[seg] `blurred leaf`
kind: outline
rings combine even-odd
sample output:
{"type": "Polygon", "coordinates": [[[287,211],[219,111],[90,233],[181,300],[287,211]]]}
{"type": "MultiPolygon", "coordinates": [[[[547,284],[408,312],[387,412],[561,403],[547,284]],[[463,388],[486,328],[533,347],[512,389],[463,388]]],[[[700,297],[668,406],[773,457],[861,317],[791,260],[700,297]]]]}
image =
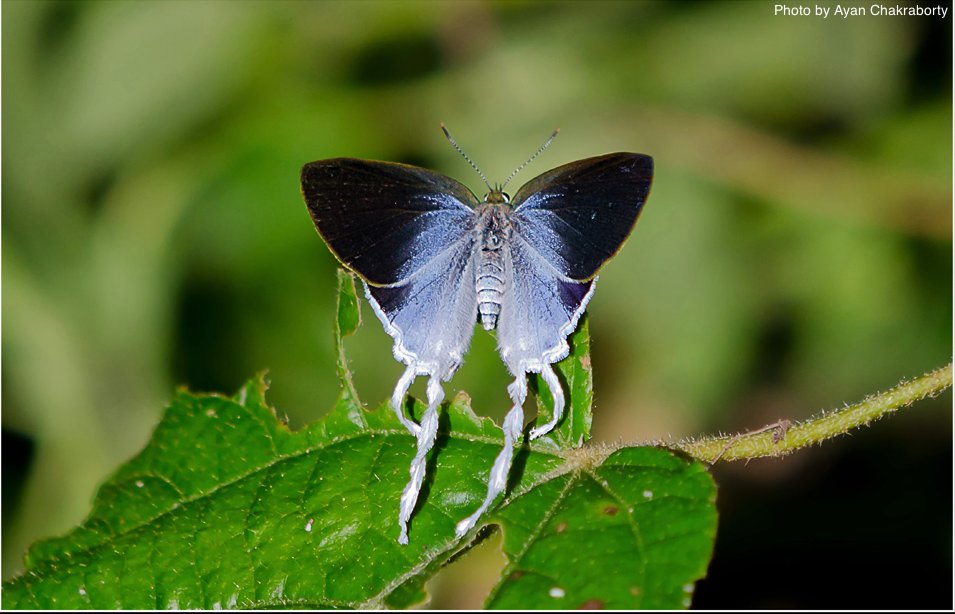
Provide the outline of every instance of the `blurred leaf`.
{"type": "Polygon", "coordinates": [[[732,2],[693,13],[671,21],[666,28],[656,31],[650,45],[666,55],[659,68],[666,70],[661,88],[681,98],[693,100],[703,108],[737,110],[766,121],[795,123],[810,122],[816,117],[846,116],[846,121],[857,121],[892,104],[899,95],[899,81],[903,78],[905,52],[911,47],[908,24],[898,24],[883,20],[795,20],[772,16],[774,4],[732,2]],[[783,38],[800,48],[803,53],[791,54],[775,42],[783,38]],[[721,53],[707,53],[716,47],[721,53]]]}
{"type": "Polygon", "coordinates": [[[140,152],[181,136],[199,121],[213,116],[248,73],[229,69],[236,64],[253,65],[257,7],[252,2],[234,7],[214,2],[189,3],[147,2],[142,4],[94,3],[85,10],[67,41],[69,53],[64,55],[51,87],[70,92],[71,103],[63,109],[63,123],[73,142],[85,146],[79,157],[84,166],[92,162],[113,162],[132,152],[140,152]]]}
{"type": "Polygon", "coordinates": [[[671,168],[683,168],[733,191],[761,199],[770,204],[817,216],[826,223],[848,220],[916,235],[950,239],[952,234],[950,220],[951,184],[948,175],[901,167],[897,164],[872,163],[823,148],[803,146],[794,140],[729,119],[707,113],[693,114],[662,107],[647,108],[633,115],[631,129],[640,132],[642,144],[657,158],[666,158],[671,168]],[[732,152],[732,155],[719,155],[715,152],[732,152]]]}

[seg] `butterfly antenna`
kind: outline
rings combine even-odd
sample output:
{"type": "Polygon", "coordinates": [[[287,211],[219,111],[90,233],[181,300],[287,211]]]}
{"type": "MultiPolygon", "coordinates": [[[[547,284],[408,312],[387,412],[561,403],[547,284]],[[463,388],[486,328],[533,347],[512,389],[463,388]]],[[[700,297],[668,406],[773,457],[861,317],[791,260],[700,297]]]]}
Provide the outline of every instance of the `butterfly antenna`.
{"type": "Polygon", "coordinates": [[[541,154],[552,142],[558,135],[560,129],[558,127],[542,146],[525,162],[512,172],[510,176],[505,181],[501,187],[502,191],[513,177],[515,177],[524,168],[541,154]]]}
{"type": "Polygon", "coordinates": [[[446,137],[452,145],[465,159],[480,176],[486,185],[489,191],[493,191],[493,190],[484,173],[479,168],[467,155],[450,134],[444,123],[441,121],[440,126],[446,137]]]}

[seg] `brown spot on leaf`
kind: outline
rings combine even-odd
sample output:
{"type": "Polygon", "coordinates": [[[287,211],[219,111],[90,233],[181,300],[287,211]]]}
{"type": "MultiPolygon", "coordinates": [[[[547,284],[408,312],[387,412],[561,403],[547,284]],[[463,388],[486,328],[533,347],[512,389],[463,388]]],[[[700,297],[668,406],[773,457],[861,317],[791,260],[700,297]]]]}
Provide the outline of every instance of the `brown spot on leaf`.
{"type": "Polygon", "coordinates": [[[609,516],[615,516],[619,512],[619,508],[614,505],[608,505],[603,509],[603,513],[609,516]]]}
{"type": "Polygon", "coordinates": [[[580,604],[577,609],[588,610],[598,610],[604,608],[605,604],[602,600],[598,599],[589,599],[580,604]]]}
{"type": "Polygon", "coordinates": [[[468,393],[464,391],[459,391],[455,396],[452,403],[456,405],[461,405],[469,407],[471,406],[472,399],[468,393]]]}
{"type": "Polygon", "coordinates": [[[555,531],[559,534],[565,532],[568,527],[568,523],[565,521],[560,521],[557,525],[555,531]]]}
{"type": "Polygon", "coordinates": [[[519,579],[526,573],[520,570],[514,570],[509,576],[510,581],[515,581],[519,579]]]}
{"type": "Polygon", "coordinates": [[[629,590],[630,594],[633,596],[637,596],[641,593],[639,587],[635,586],[631,586],[629,590]]]}
{"type": "Polygon", "coordinates": [[[588,353],[580,358],[580,362],[581,366],[585,369],[591,369],[591,358],[588,353]]]}

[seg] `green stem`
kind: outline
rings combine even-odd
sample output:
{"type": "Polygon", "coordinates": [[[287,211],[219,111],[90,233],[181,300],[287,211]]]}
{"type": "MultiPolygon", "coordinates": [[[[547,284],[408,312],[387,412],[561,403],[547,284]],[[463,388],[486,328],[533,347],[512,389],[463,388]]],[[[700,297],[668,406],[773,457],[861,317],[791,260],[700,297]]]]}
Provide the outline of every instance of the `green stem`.
{"type": "Polygon", "coordinates": [[[358,306],[358,302],[354,276],[340,268],[337,272],[338,278],[338,293],[335,329],[335,343],[337,351],[337,370],[342,389],[339,395],[339,401],[350,401],[360,407],[361,403],[354,385],[344,348],[344,337],[354,334],[361,324],[360,310],[358,306]]]}
{"type": "Polygon", "coordinates": [[[801,423],[791,424],[785,421],[748,433],[679,442],[668,446],[685,452],[701,461],[710,462],[750,459],[769,456],[782,456],[801,448],[844,434],[857,427],[868,424],[903,407],[930,396],[935,396],[953,385],[952,363],[949,364],[913,380],[902,383],[890,390],[868,398],[857,404],[833,412],[825,412],[820,416],[801,423]]]}

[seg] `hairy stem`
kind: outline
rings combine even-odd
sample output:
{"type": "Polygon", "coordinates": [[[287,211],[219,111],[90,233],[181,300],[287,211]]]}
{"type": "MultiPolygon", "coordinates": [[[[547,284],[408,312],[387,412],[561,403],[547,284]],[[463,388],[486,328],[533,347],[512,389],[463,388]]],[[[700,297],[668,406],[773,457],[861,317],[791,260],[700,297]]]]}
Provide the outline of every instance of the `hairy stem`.
{"type": "Polygon", "coordinates": [[[910,381],[902,383],[888,391],[870,397],[857,404],[838,410],[824,413],[820,416],[801,423],[791,423],[784,421],[746,433],[730,436],[711,437],[674,443],[668,447],[683,451],[700,460],[711,463],[721,460],[725,461],[750,459],[769,456],[782,456],[801,448],[844,434],[857,427],[868,424],[903,407],[930,396],[935,396],[952,386],[953,366],[949,364],[910,381]]]}

